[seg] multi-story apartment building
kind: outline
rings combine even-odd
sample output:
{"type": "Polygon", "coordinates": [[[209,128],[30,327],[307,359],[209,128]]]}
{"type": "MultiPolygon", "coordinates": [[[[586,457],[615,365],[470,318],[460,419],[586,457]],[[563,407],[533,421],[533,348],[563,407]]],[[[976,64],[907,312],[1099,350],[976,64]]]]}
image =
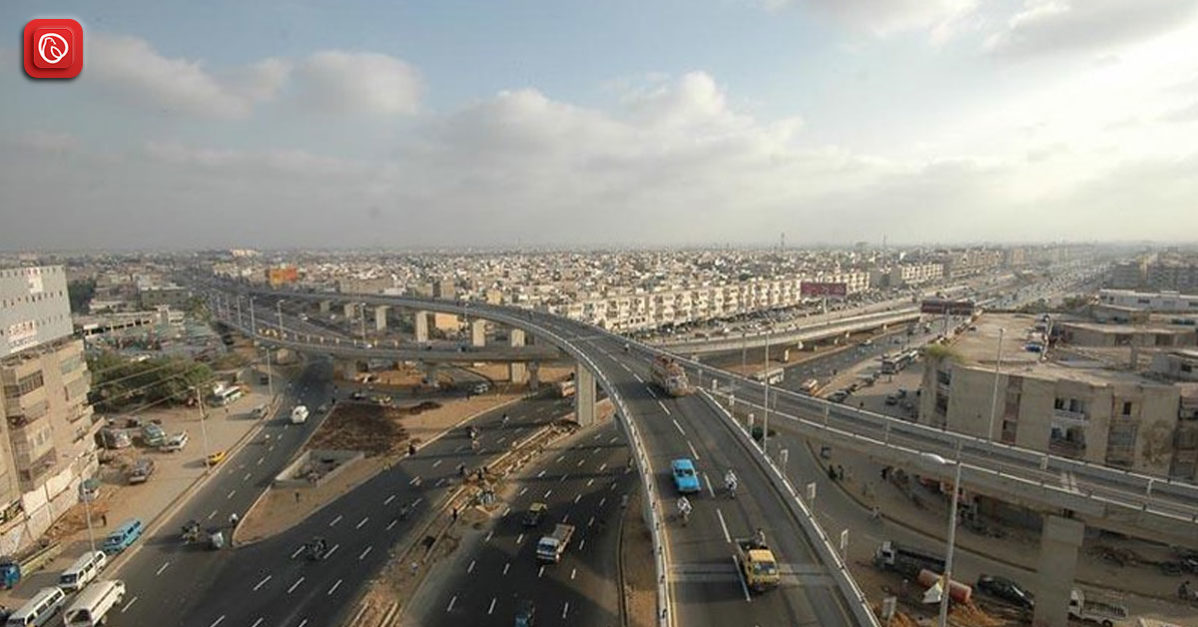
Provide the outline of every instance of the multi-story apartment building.
{"type": "Polygon", "coordinates": [[[1003,264],[1005,253],[999,249],[967,249],[950,251],[940,255],[940,260],[943,265],[943,277],[951,279],[957,279],[976,275],[995,270],[1003,264]]]}
{"type": "MultiPolygon", "coordinates": [[[[968,331],[949,347],[927,352],[920,396],[920,423],[1011,443],[1017,446],[1162,476],[1195,479],[1195,435],[1198,425],[1194,412],[1185,413],[1196,394],[1185,385],[1108,365],[1093,359],[1065,360],[1045,357],[1045,325],[1029,315],[984,316],[976,322],[976,331],[968,331]],[[998,366],[1000,328],[1004,329],[1001,366],[998,366]]],[[[1097,336],[1093,329],[1078,326],[1073,332],[1097,336]]]]}
{"type": "Polygon", "coordinates": [[[87,402],[90,380],[81,340],[71,337],[72,330],[65,276],[61,267],[27,267],[0,271],[0,401],[0,494],[3,521],[0,525],[0,552],[12,552],[41,535],[57,517],[78,501],[80,483],[96,473],[95,436],[100,425],[87,402]]]}
{"type": "Polygon", "coordinates": [[[1099,300],[1101,304],[1117,307],[1139,310],[1165,312],[1185,312],[1198,313],[1198,293],[1188,295],[1175,292],[1143,292],[1127,290],[1109,289],[1101,289],[1099,295],[1099,300]]]}
{"type": "Polygon", "coordinates": [[[138,301],[142,310],[153,310],[160,306],[168,306],[177,310],[184,310],[188,305],[192,296],[190,289],[182,286],[174,285],[154,286],[142,287],[138,291],[138,301]]]}
{"type": "Polygon", "coordinates": [[[896,287],[915,286],[941,280],[944,276],[944,265],[939,263],[915,263],[911,264],[899,264],[889,269],[889,287],[896,287]]]}

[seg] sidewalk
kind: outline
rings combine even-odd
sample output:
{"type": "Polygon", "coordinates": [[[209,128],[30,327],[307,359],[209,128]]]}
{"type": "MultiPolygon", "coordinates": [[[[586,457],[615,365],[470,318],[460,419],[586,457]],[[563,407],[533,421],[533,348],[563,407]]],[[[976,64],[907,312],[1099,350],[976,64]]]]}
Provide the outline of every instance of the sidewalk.
{"type": "MultiPolygon", "coordinates": [[[[867,511],[876,505],[883,519],[942,544],[947,531],[948,497],[913,480],[905,488],[881,479],[882,464],[872,462],[858,455],[841,454],[833,449],[830,459],[821,460],[825,469],[830,462],[844,467],[845,478],[837,482],[837,486],[867,511]]],[[[1119,567],[1101,557],[1107,548],[1126,555],[1135,554],[1143,563],[1168,559],[1171,552],[1167,547],[1135,539],[1100,536],[1093,534],[1088,536],[1079,552],[1076,579],[1078,584],[1102,589],[1116,595],[1130,594],[1170,601],[1184,577],[1164,575],[1153,563],[1129,564],[1119,567]]],[[[963,526],[959,527],[956,539],[957,546],[967,551],[1010,566],[1030,571],[1038,569],[1039,555],[1039,531],[1008,525],[1000,525],[986,518],[985,526],[1005,532],[1005,537],[998,538],[980,534],[963,526]]],[[[885,376],[875,385],[853,394],[846,403],[858,407],[862,402],[867,410],[894,415],[905,413],[897,406],[885,406],[884,398],[901,387],[911,391],[918,389],[922,369],[917,364],[887,381],[885,376]]],[[[832,387],[845,385],[856,376],[849,371],[837,378],[832,387]]],[[[814,443],[814,453],[818,453],[819,443],[814,443]]]]}
{"type": "MultiPolygon", "coordinates": [[[[177,407],[151,411],[138,415],[144,420],[159,419],[168,435],[183,431],[188,433],[189,441],[183,451],[168,453],[136,446],[116,451],[119,459],[130,460],[145,457],[156,462],[156,469],[147,482],[140,485],[128,485],[119,461],[102,463],[97,477],[101,482],[100,495],[91,505],[92,536],[98,550],[107,534],[129,518],[140,518],[148,528],[175,504],[190,494],[205,476],[204,443],[198,408],[177,407]]],[[[56,585],[59,573],[90,548],[84,505],[80,503],[63,515],[47,532],[47,536],[60,540],[63,552],[40,571],[23,574],[21,582],[12,590],[0,591],[0,603],[12,608],[18,607],[44,587],[56,585]]],[[[209,417],[205,424],[209,451],[225,450],[231,453],[248,439],[263,422],[252,415],[254,408],[270,401],[265,386],[251,385],[251,392],[227,407],[209,408],[209,417]]]]}

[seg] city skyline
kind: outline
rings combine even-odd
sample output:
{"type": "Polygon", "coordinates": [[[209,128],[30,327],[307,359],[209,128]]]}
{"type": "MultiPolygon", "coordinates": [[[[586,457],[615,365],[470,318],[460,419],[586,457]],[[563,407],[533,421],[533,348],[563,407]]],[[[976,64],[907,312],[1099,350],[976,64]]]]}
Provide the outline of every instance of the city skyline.
{"type": "Polygon", "coordinates": [[[332,11],[295,1],[273,29],[256,30],[273,11],[264,7],[96,7],[70,2],[50,14],[34,2],[9,2],[0,12],[12,25],[52,14],[77,17],[88,35],[82,77],[65,85],[28,81],[15,63],[0,71],[0,88],[15,113],[0,123],[7,162],[0,169],[4,221],[0,249],[389,248],[503,248],[769,246],[785,231],[789,247],[887,242],[896,246],[935,242],[1184,241],[1198,225],[1190,198],[1198,197],[1198,82],[1196,1],[1071,2],[806,2],[730,0],[693,5],[616,3],[597,8],[580,3],[546,9],[530,3],[483,7],[349,3],[332,11]],[[47,223],[76,224],[78,228],[46,229],[47,223]]]}

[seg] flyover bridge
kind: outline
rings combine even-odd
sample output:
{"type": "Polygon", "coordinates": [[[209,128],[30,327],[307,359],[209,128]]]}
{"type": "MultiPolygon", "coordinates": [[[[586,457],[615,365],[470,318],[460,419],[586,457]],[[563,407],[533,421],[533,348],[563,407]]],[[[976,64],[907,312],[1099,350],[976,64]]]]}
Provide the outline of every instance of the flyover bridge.
{"type": "MultiPolygon", "coordinates": [[[[1198,486],[1032,451],[976,437],[937,429],[780,389],[766,387],[747,378],[694,361],[683,359],[693,381],[713,391],[705,394],[733,409],[746,406],[764,417],[766,404],[771,418],[823,442],[862,452],[877,460],[950,481],[960,462],[963,483],[971,489],[1047,512],[1041,550],[1042,569],[1037,594],[1045,603],[1037,603],[1037,624],[1063,626],[1076,560],[1085,524],[1181,546],[1198,547],[1198,486]]],[[[652,488],[654,479],[650,460],[657,460],[657,469],[668,458],[651,449],[655,438],[632,437],[638,424],[649,432],[660,426],[661,420],[630,411],[623,399],[634,392],[620,384],[621,371],[643,383],[645,378],[627,366],[646,363],[660,348],[630,341],[595,327],[549,315],[494,306],[469,306],[468,313],[513,326],[548,339],[594,372],[615,401],[634,444],[650,446],[637,454],[643,481],[652,488]],[[632,347],[631,358],[622,352],[625,343],[632,347]]],[[[752,454],[742,456],[734,466],[742,477],[756,476],[789,505],[797,500],[754,444],[752,454]]],[[[735,439],[740,430],[721,424],[726,417],[701,403],[689,403],[687,413],[706,438],[720,440],[735,439]]],[[[392,296],[351,296],[347,300],[464,314],[467,308],[452,302],[392,296]]],[[[831,547],[822,532],[793,517],[816,551],[831,547]]],[[[860,591],[850,582],[838,582],[842,599],[856,599],[860,591]]],[[[824,563],[834,575],[844,571],[834,550],[824,563]]],[[[652,507],[660,525],[667,511],[660,499],[652,507]]],[[[328,299],[328,295],[287,294],[288,298],[328,299]]],[[[671,603],[670,589],[662,592],[665,608],[671,603]]]]}
{"type": "Polygon", "coordinates": [[[780,347],[787,344],[794,344],[841,337],[864,331],[918,321],[921,316],[919,309],[912,306],[890,311],[884,311],[824,320],[813,323],[800,323],[792,329],[747,335],[730,335],[713,338],[660,342],[655,345],[661,348],[681,355],[696,355],[759,348],[766,346],[780,347]]]}
{"type": "MultiPolygon", "coordinates": [[[[659,625],[795,624],[844,625],[880,625],[835,547],[817,526],[803,503],[775,476],[770,476],[759,450],[708,400],[699,396],[669,398],[649,384],[649,359],[628,359],[622,338],[579,323],[543,314],[490,306],[464,306],[454,303],[402,297],[256,292],[311,301],[342,299],[361,303],[482,317],[530,333],[577,361],[576,396],[581,423],[593,416],[596,386],[602,387],[617,408],[617,419],[627,435],[644,489],[646,524],[653,539],[659,625]],[[735,569],[735,538],[749,536],[757,528],[764,528],[779,559],[784,582],[777,590],[754,598],[745,593],[735,569]],[[668,474],[670,460],[682,457],[695,459],[708,490],[694,497],[690,523],[683,526],[673,513],[673,489],[668,474]],[[716,493],[709,474],[718,477],[725,468],[737,468],[744,489],[734,503],[702,496],[716,493]]],[[[288,348],[327,353],[328,344],[308,337],[286,338],[288,348]]],[[[210,289],[247,291],[243,285],[208,281],[210,289]]],[[[254,337],[264,343],[282,345],[283,339],[259,334],[254,337]]],[[[386,349],[357,347],[360,356],[386,349]]],[[[226,323],[252,334],[251,328],[226,319],[226,323]]]]}

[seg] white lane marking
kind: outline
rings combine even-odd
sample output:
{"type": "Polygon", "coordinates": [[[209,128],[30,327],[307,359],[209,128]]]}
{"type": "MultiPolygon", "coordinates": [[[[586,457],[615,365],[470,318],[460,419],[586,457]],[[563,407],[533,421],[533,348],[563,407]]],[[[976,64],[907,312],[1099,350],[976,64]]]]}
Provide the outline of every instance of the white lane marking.
{"type": "Polygon", "coordinates": [[[258,590],[269,581],[272,577],[271,575],[267,575],[266,577],[259,582],[253,587],[253,592],[258,590]]]}
{"type": "Polygon", "coordinates": [[[261,465],[264,461],[264,457],[261,457],[257,460],[256,465],[261,465]]]}
{"type": "Polygon", "coordinates": [[[594,479],[592,478],[591,480],[590,478],[586,484],[587,487],[589,487],[594,483],[594,479]]]}
{"type": "Polygon", "coordinates": [[[218,510],[213,510],[209,515],[207,518],[210,520],[216,516],[218,512],[218,510]]]}
{"type": "Polygon", "coordinates": [[[580,501],[582,494],[580,493],[581,494],[577,494],[574,500],[575,505],[576,504],[580,501]]]}
{"type": "Polygon", "coordinates": [[[394,519],[386,526],[386,530],[389,531],[398,523],[398,519],[394,519]]]}
{"type": "Polygon", "coordinates": [[[516,546],[517,545],[521,544],[524,534],[522,533],[520,534],[519,534],[515,542],[516,546]]]}
{"type": "Polygon", "coordinates": [[[229,492],[227,496],[227,499],[232,499],[236,492],[236,490],[233,490],[229,492]]]}
{"type": "Polygon", "coordinates": [[[693,445],[688,439],[687,441],[688,447],[692,453],[695,461],[699,461],[701,459],[699,455],[693,446],[693,445]]]}
{"type": "Polygon", "coordinates": [[[752,603],[752,598],[749,594],[749,584],[745,584],[745,579],[743,574],[740,574],[740,562],[737,561],[737,555],[732,555],[732,567],[737,569],[737,580],[740,581],[740,588],[745,594],[745,601],[751,603],[752,603]]]}
{"type": "Polygon", "coordinates": [[[657,400],[658,404],[661,408],[667,415],[671,415],[671,413],[661,400],[657,400]]]}
{"type": "Polygon", "coordinates": [[[329,524],[330,527],[332,527],[342,520],[342,515],[337,515],[329,524]]]}
{"type": "Polygon", "coordinates": [[[523,487],[519,493],[518,496],[522,496],[528,491],[528,487],[523,487]]]}
{"type": "Polygon", "coordinates": [[[300,546],[292,553],[290,557],[291,559],[295,559],[300,553],[304,551],[305,546],[300,546]]]}
{"type": "Polygon", "coordinates": [[[368,546],[358,557],[359,561],[363,560],[372,550],[373,546],[368,546]]]}
{"type": "Polygon", "coordinates": [[[342,579],[338,579],[328,591],[325,595],[331,596],[337,589],[342,583],[342,579]]]}
{"type": "Polygon", "coordinates": [[[607,463],[606,462],[602,464],[601,464],[598,470],[598,472],[602,473],[606,468],[607,467],[607,463]]]}
{"type": "Polygon", "coordinates": [[[356,525],[355,529],[359,529],[367,523],[369,519],[369,517],[365,517],[356,525]]]}
{"type": "Polygon", "coordinates": [[[567,474],[563,474],[559,481],[560,482],[565,482],[569,476],[568,472],[567,474]]]}
{"type": "Polygon", "coordinates": [[[640,383],[644,384],[644,381],[638,374],[634,373],[633,372],[633,377],[640,383]]]}
{"type": "Polygon", "coordinates": [[[306,578],[301,576],[301,577],[287,589],[287,593],[289,594],[293,592],[306,578]]]}
{"type": "Polygon", "coordinates": [[[572,570],[570,578],[572,580],[574,580],[576,575],[576,568],[572,570]]]}
{"type": "Polygon", "coordinates": [[[386,499],[385,500],[383,504],[386,505],[390,504],[396,497],[397,496],[393,494],[386,499]]]}
{"type": "Polygon", "coordinates": [[[586,542],[585,538],[580,541],[579,546],[579,551],[582,551],[585,546],[585,542],[586,542]]]}
{"type": "Polygon", "coordinates": [[[258,627],[264,622],[263,618],[259,617],[251,626],[252,627],[258,627]]]}
{"type": "Polygon", "coordinates": [[[502,574],[505,575],[507,574],[510,567],[510,563],[505,563],[502,574]]]}
{"type": "Polygon", "coordinates": [[[324,557],[323,559],[327,560],[328,559],[334,554],[339,547],[339,544],[335,544],[324,557]]]}
{"type": "Polygon", "coordinates": [[[306,618],[297,625],[297,627],[304,627],[308,624],[309,620],[306,618]]]}
{"type": "Polygon", "coordinates": [[[585,463],[585,459],[580,459],[578,463],[577,462],[576,467],[580,467],[585,463]]]}
{"type": "Polygon", "coordinates": [[[493,535],[493,531],[489,531],[485,537],[484,542],[489,542],[493,535]]]}
{"type": "Polygon", "coordinates": [[[418,484],[421,480],[420,476],[415,476],[410,480],[409,485],[414,486],[418,484]]]}
{"type": "Polygon", "coordinates": [[[617,442],[618,441],[618,437],[614,436],[609,439],[609,444],[613,444],[617,442]]]}
{"type": "Polygon", "coordinates": [[[268,452],[273,451],[276,445],[272,444],[268,447],[268,452]]]}
{"type": "Polygon", "coordinates": [[[599,504],[599,508],[602,508],[605,503],[606,499],[606,497],[603,497],[600,502],[599,504]]]}
{"type": "Polygon", "coordinates": [[[226,617],[225,615],[221,615],[220,617],[213,622],[210,626],[211,627],[215,627],[220,624],[224,621],[226,617]]]}
{"type": "Polygon", "coordinates": [[[443,460],[441,459],[436,459],[432,465],[433,468],[435,468],[441,464],[443,460]]]}
{"type": "Polygon", "coordinates": [[[170,563],[169,561],[162,564],[162,566],[155,572],[156,576],[158,576],[162,574],[162,572],[166,570],[170,563]]]}
{"type": "Polygon", "coordinates": [[[498,439],[496,443],[499,444],[503,444],[507,438],[505,436],[499,439],[498,439]]]}
{"type": "Polygon", "coordinates": [[[721,510],[717,507],[717,515],[724,535],[727,543],[731,543],[730,535],[723,516],[721,510]]]}
{"type": "Polygon", "coordinates": [[[126,604],[122,607],[121,612],[122,613],[126,612],[139,598],[138,596],[135,596],[126,604]]]}
{"type": "Polygon", "coordinates": [[[476,560],[472,560],[467,569],[468,574],[472,573],[476,564],[476,560]]]}
{"type": "Polygon", "coordinates": [[[594,516],[591,516],[588,521],[587,526],[587,527],[591,527],[593,524],[595,519],[594,516]]]}
{"type": "Polygon", "coordinates": [[[681,434],[685,437],[686,433],[677,421],[676,419],[672,419],[672,421],[674,425],[679,432],[681,434]]]}
{"type": "Polygon", "coordinates": [[[491,601],[488,609],[487,614],[490,615],[492,614],[496,604],[496,599],[494,596],[491,601]]]}
{"type": "Polygon", "coordinates": [[[565,457],[564,453],[563,455],[560,455],[556,458],[555,463],[559,463],[563,461],[565,457]]]}
{"type": "Polygon", "coordinates": [[[454,595],[448,605],[446,609],[446,612],[451,612],[456,602],[457,596],[458,595],[454,595]]]}
{"type": "Polygon", "coordinates": [[[553,490],[552,489],[548,489],[550,490],[547,490],[543,498],[544,498],[548,499],[551,494],[553,490]]]}
{"type": "Polygon", "coordinates": [[[538,574],[538,578],[543,577],[543,576],[545,568],[543,565],[539,568],[538,574]]]}
{"type": "Polygon", "coordinates": [[[536,476],[537,478],[541,478],[546,474],[546,470],[541,470],[536,476]]]}
{"type": "Polygon", "coordinates": [[[565,619],[569,610],[569,603],[565,601],[561,617],[565,619]]]}
{"type": "Polygon", "coordinates": [[[247,481],[252,477],[252,473],[248,473],[248,472],[244,475],[243,480],[243,481],[247,481]]]}
{"type": "Polygon", "coordinates": [[[440,487],[444,482],[445,484],[446,479],[444,477],[439,479],[438,480],[435,484],[435,487],[440,487]]]}
{"type": "Polygon", "coordinates": [[[652,387],[647,387],[647,389],[649,393],[652,398],[656,399],[658,398],[652,387]]]}
{"type": "Polygon", "coordinates": [[[567,515],[564,515],[562,520],[562,524],[566,524],[567,523],[569,518],[569,514],[565,514],[567,515]]]}

